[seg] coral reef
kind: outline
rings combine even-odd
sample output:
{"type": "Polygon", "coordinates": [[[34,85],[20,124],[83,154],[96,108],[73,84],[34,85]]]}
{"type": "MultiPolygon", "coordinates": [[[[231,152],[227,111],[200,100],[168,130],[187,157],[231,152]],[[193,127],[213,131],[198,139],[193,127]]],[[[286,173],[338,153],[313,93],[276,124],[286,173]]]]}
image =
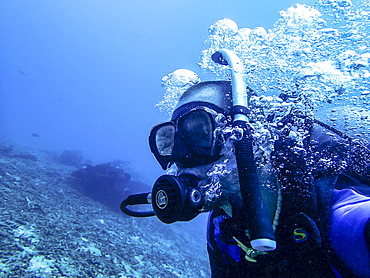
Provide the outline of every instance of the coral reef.
{"type": "Polygon", "coordinates": [[[99,164],[94,166],[90,165],[85,165],[82,169],[72,172],[74,179],[73,183],[76,189],[86,196],[95,200],[114,210],[119,211],[119,206],[122,200],[135,191],[138,192],[140,189],[144,192],[149,192],[150,188],[142,183],[131,180],[131,174],[126,173],[121,167],[112,165],[117,165],[116,161],[115,163],[109,163],[99,164]]]}

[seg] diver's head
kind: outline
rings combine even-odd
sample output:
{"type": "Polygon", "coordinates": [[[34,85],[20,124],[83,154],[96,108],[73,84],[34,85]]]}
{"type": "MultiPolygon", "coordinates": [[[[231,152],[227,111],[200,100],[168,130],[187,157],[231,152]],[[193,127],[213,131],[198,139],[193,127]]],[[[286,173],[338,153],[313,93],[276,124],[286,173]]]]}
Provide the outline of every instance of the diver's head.
{"type": "Polygon", "coordinates": [[[149,137],[149,142],[151,150],[157,160],[164,170],[171,164],[175,163],[181,168],[190,168],[202,165],[208,165],[221,157],[222,142],[220,134],[216,132],[216,128],[227,123],[232,106],[231,83],[226,81],[209,81],[199,83],[191,87],[183,93],[172,115],[171,121],[158,125],[153,128],[149,137]]]}
{"type": "Polygon", "coordinates": [[[185,91],[178,102],[170,121],[156,126],[152,130],[149,137],[150,148],[155,157],[164,170],[174,163],[181,170],[174,175],[164,175],[158,178],[152,189],[152,204],[154,212],[161,221],[167,223],[172,223],[176,221],[188,221],[194,218],[203,210],[206,198],[201,188],[202,180],[207,178],[206,174],[211,165],[221,158],[221,151],[224,143],[221,129],[231,121],[230,113],[232,106],[232,90],[230,82],[222,81],[209,81],[196,84],[185,91]]]}
{"type": "Polygon", "coordinates": [[[228,81],[206,81],[194,85],[185,91],[181,97],[178,102],[175,110],[173,114],[173,119],[177,112],[178,108],[193,102],[203,102],[208,103],[212,106],[216,106],[222,109],[226,112],[229,112],[232,106],[232,92],[231,83],[228,81]]]}

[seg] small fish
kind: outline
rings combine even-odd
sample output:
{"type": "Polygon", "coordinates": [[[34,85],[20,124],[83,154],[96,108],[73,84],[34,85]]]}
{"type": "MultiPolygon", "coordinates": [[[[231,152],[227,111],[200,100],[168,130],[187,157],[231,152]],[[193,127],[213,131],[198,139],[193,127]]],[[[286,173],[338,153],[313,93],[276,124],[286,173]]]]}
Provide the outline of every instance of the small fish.
{"type": "Polygon", "coordinates": [[[27,76],[29,75],[24,72],[25,71],[20,70],[19,69],[19,73],[25,76],[27,76]]]}
{"type": "Polygon", "coordinates": [[[35,133],[30,134],[34,137],[41,137],[36,133],[35,133]]]}

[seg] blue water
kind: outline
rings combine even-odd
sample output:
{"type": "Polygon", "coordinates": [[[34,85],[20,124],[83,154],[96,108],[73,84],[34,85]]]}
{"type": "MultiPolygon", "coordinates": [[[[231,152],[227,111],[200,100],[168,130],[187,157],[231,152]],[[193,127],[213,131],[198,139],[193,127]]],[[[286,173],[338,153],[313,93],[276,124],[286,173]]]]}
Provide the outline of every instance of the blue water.
{"type": "MultiPolygon", "coordinates": [[[[46,1],[0,1],[0,140],[60,152],[66,149],[82,151],[86,157],[97,163],[118,159],[130,161],[135,169],[144,173],[151,181],[162,172],[149,150],[146,138],[152,126],[167,119],[167,115],[153,106],[162,100],[161,78],[180,67],[196,71],[203,78],[214,79],[203,72],[197,64],[204,46],[204,41],[208,35],[208,27],[219,19],[230,18],[237,22],[239,26],[252,28],[262,26],[267,29],[272,28],[279,16],[279,11],[291,7],[297,0],[273,1],[247,1],[243,0],[223,1],[154,1],[150,0],[136,1],[77,1],[67,0],[54,2],[46,1]],[[35,132],[39,137],[30,136],[35,132]]],[[[313,0],[299,1],[313,6],[313,0]]]]}

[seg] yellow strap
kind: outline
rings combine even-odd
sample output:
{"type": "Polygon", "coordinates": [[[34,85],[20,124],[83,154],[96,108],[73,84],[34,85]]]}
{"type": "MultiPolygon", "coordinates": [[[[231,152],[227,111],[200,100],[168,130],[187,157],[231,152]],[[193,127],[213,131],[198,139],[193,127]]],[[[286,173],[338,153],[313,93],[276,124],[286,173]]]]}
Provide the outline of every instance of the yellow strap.
{"type": "Polygon", "coordinates": [[[238,246],[245,252],[246,252],[245,259],[250,262],[258,262],[254,258],[259,255],[264,255],[268,252],[258,251],[252,248],[250,248],[246,246],[240,241],[237,238],[233,237],[233,238],[237,243],[238,246]]]}

